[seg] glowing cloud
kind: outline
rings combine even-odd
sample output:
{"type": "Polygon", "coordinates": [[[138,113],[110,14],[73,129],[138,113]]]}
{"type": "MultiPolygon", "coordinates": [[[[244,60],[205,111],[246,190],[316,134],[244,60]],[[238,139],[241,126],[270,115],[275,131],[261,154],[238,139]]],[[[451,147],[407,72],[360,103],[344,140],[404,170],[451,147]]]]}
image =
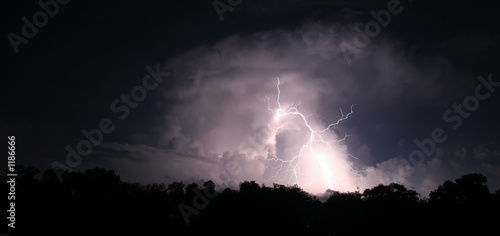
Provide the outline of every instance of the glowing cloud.
{"type": "MultiPolygon", "coordinates": [[[[291,148],[291,157],[287,158],[275,153],[269,153],[266,160],[275,163],[276,173],[270,177],[267,181],[280,177],[289,185],[296,184],[308,191],[314,193],[321,193],[328,189],[343,190],[352,190],[351,180],[357,175],[357,171],[346,160],[345,148],[338,145],[344,141],[347,135],[340,139],[336,138],[337,135],[332,132],[332,128],[336,126],[342,121],[348,119],[349,115],[353,114],[352,105],[349,113],[345,114],[340,109],[341,117],[336,122],[329,124],[326,128],[318,130],[314,128],[307,116],[298,111],[298,107],[301,103],[289,105],[288,109],[284,109],[280,101],[280,81],[277,77],[277,97],[276,102],[277,108],[272,109],[270,99],[266,94],[268,102],[268,110],[272,113],[273,117],[268,123],[268,127],[272,130],[275,137],[279,136],[282,132],[293,130],[298,131],[298,137],[289,142],[290,145],[296,145],[296,148],[291,148]],[[304,141],[303,137],[307,137],[304,141]]],[[[289,155],[289,153],[285,153],[283,156],[289,155]]]]}

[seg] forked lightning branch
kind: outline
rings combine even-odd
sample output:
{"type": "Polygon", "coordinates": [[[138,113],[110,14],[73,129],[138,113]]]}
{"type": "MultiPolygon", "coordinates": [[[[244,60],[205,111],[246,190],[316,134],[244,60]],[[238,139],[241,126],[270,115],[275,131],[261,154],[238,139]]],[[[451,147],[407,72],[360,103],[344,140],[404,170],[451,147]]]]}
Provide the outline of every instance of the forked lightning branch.
{"type": "Polygon", "coordinates": [[[281,131],[287,129],[286,124],[285,119],[294,122],[299,122],[299,126],[304,126],[307,133],[306,142],[295,148],[299,151],[290,157],[281,157],[274,153],[269,153],[266,160],[274,162],[276,171],[268,180],[280,178],[291,185],[296,184],[302,187],[306,187],[309,185],[317,185],[319,181],[322,183],[321,187],[333,189],[335,184],[335,180],[340,175],[345,175],[345,173],[336,173],[336,170],[343,169],[348,169],[351,174],[358,175],[358,172],[344,160],[344,156],[353,156],[345,154],[346,148],[338,144],[345,142],[347,135],[340,139],[336,138],[332,140],[332,129],[353,114],[353,105],[350,106],[350,111],[346,114],[340,109],[341,116],[336,122],[329,124],[325,129],[316,130],[308,119],[309,117],[299,112],[298,108],[300,102],[297,104],[293,103],[287,107],[283,107],[280,101],[280,79],[277,77],[277,96],[274,110],[271,105],[271,99],[266,95],[268,103],[268,109],[272,114],[273,118],[268,122],[268,127],[271,127],[274,137],[277,137],[281,131]]]}

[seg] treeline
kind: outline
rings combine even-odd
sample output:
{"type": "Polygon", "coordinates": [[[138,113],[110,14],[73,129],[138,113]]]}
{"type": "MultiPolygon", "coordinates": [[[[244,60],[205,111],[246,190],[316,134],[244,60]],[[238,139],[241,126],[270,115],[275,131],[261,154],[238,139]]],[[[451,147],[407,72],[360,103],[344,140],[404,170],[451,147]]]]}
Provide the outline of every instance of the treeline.
{"type": "MultiPolygon", "coordinates": [[[[275,184],[271,186],[259,185],[253,181],[240,183],[239,190],[225,189],[217,192],[213,182],[207,181],[202,184],[175,182],[168,185],[160,184],[143,185],[121,181],[114,171],[97,168],[83,172],[65,172],[60,183],[53,170],[44,171],[42,179],[34,177],[41,172],[35,167],[18,166],[16,181],[16,228],[12,231],[5,222],[3,232],[8,232],[12,235],[193,235],[206,234],[229,235],[341,235],[376,233],[405,235],[422,234],[499,234],[500,191],[491,194],[486,184],[487,180],[482,174],[469,174],[453,181],[446,181],[430,194],[429,198],[421,198],[417,192],[399,184],[380,185],[360,192],[340,192],[330,191],[323,201],[307,193],[298,187],[275,184]]],[[[9,188],[5,178],[2,182],[5,190],[9,188]]]]}

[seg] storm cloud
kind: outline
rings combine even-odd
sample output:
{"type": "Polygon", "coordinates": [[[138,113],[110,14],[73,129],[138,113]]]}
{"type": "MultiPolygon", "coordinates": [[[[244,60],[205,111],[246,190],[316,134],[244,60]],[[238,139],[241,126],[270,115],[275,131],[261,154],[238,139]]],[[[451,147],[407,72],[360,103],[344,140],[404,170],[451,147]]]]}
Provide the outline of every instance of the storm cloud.
{"type": "MultiPolygon", "coordinates": [[[[274,115],[268,110],[268,96],[271,108],[276,108],[277,77],[280,78],[281,101],[283,108],[300,102],[299,111],[309,116],[308,120],[319,130],[342,117],[340,109],[346,114],[353,103],[354,114],[327,133],[335,139],[341,139],[347,134],[346,140],[334,144],[335,153],[329,158],[340,161],[354,170],[348,173],[343,168],[336,170],[339,182],[334,190],[350,191],[392,182],[404,184],[426,195],[444,181],[481,168],[466,164],[468,159],[488,160],[493,155],[498,156],[498,150],[484,147],[473,154],[461,151],[461,147],[439,148],[419,166],[411,165],[408,160],[408,151],[416,148],[413,142],[413,138],[425,138],[404,120],[419,116],[423,107],[433,109],[438,116],[426,116],[418,121],[424,123],[429,118],[447,128],[439,114],[473,88],[476,75],[453,64],[443,56],[427,53],[420,53],[415,45],[408,45],[396,38],[381,35],[353,57],[351,63],[347,63],[339,45],[346,43],[352,44],[357,24],[342,26],[335,22],[310,22],[293,29],[278,29],[242,35],[233,35],[215,43],[200,45],[172,58],[165,63],[162,70],[170,73],[166,86],[162,87],[163,100],[156,101],[156,105],[163,113],[161,121],[154,125],[155,131],[144,135],[155,137],[156,142],[128,144],[109,143],[101,145],[107,152],[114,151],[130,157],[125,160],[107,153],[106,160],[125,177],[140,176],[145,180],[164,181],[180,180],[185,181],[213,180],[220,187],[237,186],[241,181],[254,180],[260,183],[294,184],[285,176],[268,180],[277,171],[275,162],[267,160],[271,154],[289,157],[288,153],[297,151],[304,133],[300,123],[291,119],[286,129],[276,132],[268,126],[274,115]],[[393,151],[382,154],[373,152],[373,148],[381,140],[394,140],[393,151]],[[405,137],[397,136],[403,130],[411,135],[405,137]]],[[[483,166],[492,171],[489,175],[499,168],[495,163],[483,162],[483,166]]],[[[307,191],[322,192],[326,190],[304,187],[307,191]]]]}

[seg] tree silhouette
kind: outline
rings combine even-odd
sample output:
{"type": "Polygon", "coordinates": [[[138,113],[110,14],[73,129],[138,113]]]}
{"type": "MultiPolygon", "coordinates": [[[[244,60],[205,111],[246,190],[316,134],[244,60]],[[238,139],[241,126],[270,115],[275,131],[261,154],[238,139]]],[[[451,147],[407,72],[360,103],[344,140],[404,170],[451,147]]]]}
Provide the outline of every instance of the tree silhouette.
{"type": "Polygon", "coordinates": [[[381,184],[377,186],[370,189],[366,189],[363,193],[364,198],[369,201],[375,201],[398,202],[415,203],[419,200],[418,196],[419,196],[417,192],[413,190],[409,190],[401,184],[392,183],[388,185],[383,185],[381,184]]]}
{"type": "MultiPolygon", "coordinates": [[[[490,231],[494,231],[495,220],[490,216],[495,214],[495,208],[491,201],[491,197],[487,186],[486,185],[487,179],[482,174],[474,173],[460,177],[454,181],[446,181],[435,190],[430,193],[429,203],[433,206],[432,211],[432,216],[434,220],[445,219],[454,219],[456,224],[460,226],[455,229],[456,233],[467,234],[486,234],[490,231]]],[[[449,229],[446,231],[442,229],[441,233],[450,233],[449,229]]]]}
{"type": "MultiPolygon", "coordinates": [[[[198,235],[212,231],[224,235],[253,235],[257,234],[274,235],[340,235],[386,233],[391,232],[417,234],[498,234],[497,218],[491,217],[500,212],[500,189],[491,195],[486,186],[486,178],[480,174],[465,175],[453,181],[446,181],[431,193],[429,202],[420,199],[418,193],[400,184],[379,185],[361,192],[348,192],[326,191],[329,196],[324,202],[304,191],[300,187],[275,184],[271,186],[260,185],[253,181],[242,182],[238,189],[227,188],[219,192],[212,181],[206,181],[200,186],[195,183],[172,182],[168,185],[155,183],[145,185],[125,182],[113,171],[99,168],[78,172],[62,171],[62,183],[56,176],[54,170],[46,170],[40,180],[37,168],[20,166],[18,170],[19,182],[16,186],[16,200],[19,204],[16,231],[17,235],[163,235],[167,234],[198,235]],[[182,204],[191,207],[198,214],[191,214],[187,225],[178,207],[182,204]],[[194,199],[200,203],[195,206],[194,199]]],[[[3,186],[8,188],[7,181],[2,181],[3,186]]]]}
{"type": "Polygon", "coordinates": [[[435,190],[430,193],[430,197],[429,201],[433,204],[451,205],[460,204],[479,204],[489,200],[489,190],[486,185],[487,179],[482,174],[474,173],[472,174],[465,175],[455,180],[456,184],[450,181],[446,181],[435,190]]]}
{"type": "Polygon", "coordinates": [[[261,187],[254,181],[250,181],[252,182],[245,181],[240,184],[240,193],[258,194],[261,190],[261,187]]]}

